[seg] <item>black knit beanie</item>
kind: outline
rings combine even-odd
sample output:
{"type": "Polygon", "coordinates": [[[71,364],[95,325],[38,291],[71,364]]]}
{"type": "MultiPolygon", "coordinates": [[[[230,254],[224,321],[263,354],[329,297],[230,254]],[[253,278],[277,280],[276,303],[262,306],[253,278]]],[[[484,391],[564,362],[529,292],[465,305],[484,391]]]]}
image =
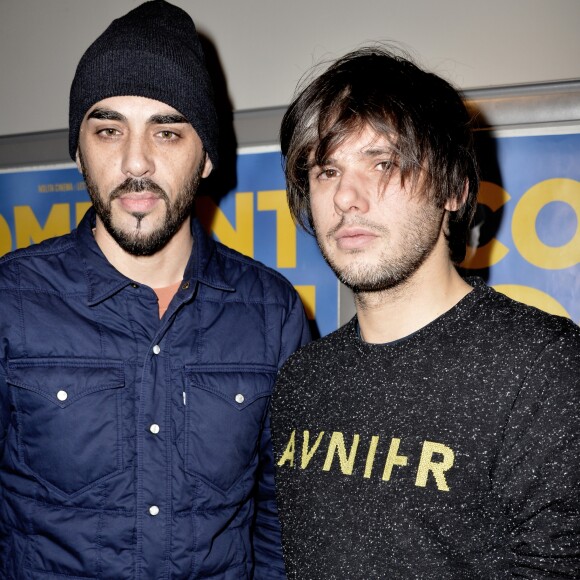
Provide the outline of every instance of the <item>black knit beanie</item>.
{"type": "Polygon", "coordinates": [[[218,124],[211,83],[205,64],[203,52],[193,21],[185,11],[163,0],[146,2],[110,24],[104,32],[87,50],[80,61],[71,87],[69,107],[69,151],[71,158],[75,160],[81,122],[88,109],[98,101],[115,96],[141,96],[157,100],[171,106],[182,114],[196,130],[214,166],[218,163],[218,124]]]}

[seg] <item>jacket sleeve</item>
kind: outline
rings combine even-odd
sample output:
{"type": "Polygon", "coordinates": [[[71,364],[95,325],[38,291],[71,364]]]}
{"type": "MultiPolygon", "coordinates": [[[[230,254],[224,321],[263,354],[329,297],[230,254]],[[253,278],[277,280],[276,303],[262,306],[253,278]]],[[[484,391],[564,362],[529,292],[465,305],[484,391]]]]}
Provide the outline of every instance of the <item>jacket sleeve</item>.
{"type": "MultiPolygon", "coordinates": [[[[268,412],[262,433],[260,444],[260,459],[258,481],[256,491],[256,511],[254,533],[253,537],[255,566],[254,580],[282,580],[286,578],[284,564],[282,556],[280,524],[278,519],[275,496],[274,471],[274,465],[270,426],[270,416],[268,412]]],[[[297,295],[293,293],[293,298],[289,313],[282,329],[279,368],[292,353],[310,340],[310,331],[303,307],[297,295]]]]}
{"type": "Polygon", "coordinates": [[[8,400],[8,389],[5,369],[3,364],[0,360],[0,461],[3,457],[7,432],[10,416],[10,412],[8,400]]]}
{"type": "Polygon", "coordinates": [[[495,481],[505,517],[504,527],[507,544],[508,578],[542,579],[549,578],[580,578],[580,340],[575,332],[576,339],[570,340],[570,334],[546,348],[525,380],[515,403],[506,429],[502,453],[498,463],[495,481]]]}

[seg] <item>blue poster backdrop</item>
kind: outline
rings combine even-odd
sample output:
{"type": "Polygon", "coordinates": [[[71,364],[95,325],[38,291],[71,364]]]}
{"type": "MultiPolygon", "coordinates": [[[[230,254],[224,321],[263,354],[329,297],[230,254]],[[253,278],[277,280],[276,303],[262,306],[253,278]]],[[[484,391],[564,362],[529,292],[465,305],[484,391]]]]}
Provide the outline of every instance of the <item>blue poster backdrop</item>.
{"type": "Polygon", "coordinates": [[[568,316],[578,323],[580,316],[580,134],[559,134],[557,135],[515,136],[495,138],[481,136],[478,143],[482,167],[482,184],[479,196],[479,207],[472,233],[472,246],[463,265],[471,273],[482,275],[492,286],[514,298],[558,315],[568,316]]]}
{"type": "MultiPolygon", "coordinates": [[[[490,284],[510,296],[553,313],[580,320],[580,134],[500,137],[478,136],[478,143],[482,160],[482,183],[477,214],[466,261],[462,265],[466,273],[481,275],[490,284]]],[[[208,230],[220,241],[278,270],[294,284],[321,336],[338,327],[338,282],[318,252],[314,239],[294,226],[287,207],[279,151],[241,152],[237,160],[237,186],[217,203],[210,197],[198,197],[197,213],[208,230]]],[[[82,178],[75,167],[71,166],[0,173],[0,254],[68,232],[79,222],[90,204],[82,178]]]]}
{"type": "Polygon", "coordinates": [[[51,237],[68,233],[80,220],[90,204],[82,177],[73,164],[64,167],[0,173],[0,256],[14,249],[25,247],[51,237]]]}

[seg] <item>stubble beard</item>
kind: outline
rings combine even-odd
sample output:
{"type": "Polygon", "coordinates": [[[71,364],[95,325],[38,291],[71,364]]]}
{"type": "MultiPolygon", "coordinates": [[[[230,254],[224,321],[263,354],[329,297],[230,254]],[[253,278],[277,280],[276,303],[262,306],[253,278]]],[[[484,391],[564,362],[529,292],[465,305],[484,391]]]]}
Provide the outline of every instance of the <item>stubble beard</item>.
{"type": "Polygon", "coordinates": [[[339,280],[356,294],[387,291],[403,286],[424,263],[434,250],[440,235],[444,212],[427,208],[407,221],[405,230],[399,248],[388,247],[390,236],[389,228],[360,219],[350,224],[368,228],[379,235],[386,245],[376,261],[372,263],[366,262],[365,249],[354,249],[350,251],[351,261],[346,265],[338,265],[329,249],[333,243],[332,236],[344,223],[344,218],[323,237],[315,228],[315,232],[318,244],[324,258],[339,280]]]}
{"type": "Polygon", "coordinates": [[[153,255],[165,247],[182,226],[186,219],[192,215],[196,193],[201,179],[205,162],[204,157],[189,182],[177,195],[173,204],[165,191],[157,184],[149,178],[128,178],[118,186],[104,199],[86,166],[79,150],[79,156],[82,174],[86,184],[88,193],[96,213],[108,233],[123,250],[132,256],[149,256],[153,255]],[[131,214],[136,220],[135,228],[130,230],[120,228],[114,224],[112,206],[113,201],[126,193],[136,193],[146,191],[155,195],[164,202],[166,209],[162,224],[150,232],[144,232],[141,228],[141,224],[147,213],[135,212],[131,214]]]}

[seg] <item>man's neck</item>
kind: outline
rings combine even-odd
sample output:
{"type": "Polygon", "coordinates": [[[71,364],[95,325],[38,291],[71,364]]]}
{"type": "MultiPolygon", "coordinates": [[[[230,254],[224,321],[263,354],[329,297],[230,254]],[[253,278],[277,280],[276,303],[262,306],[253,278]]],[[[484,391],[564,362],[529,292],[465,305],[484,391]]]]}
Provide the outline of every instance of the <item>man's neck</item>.
{"type": "Polygon", "coordinates": [[[405,337],[422,328],[449,310],[471,291],[471,287],[460,277],[452,263],[447,260],[445,267],[441,264],[434,268],[432,264],[426,264],[404,283],[391,289],[378,292],[355,294],[355,304],[362,338],[366,342],[378,344],[388,343],[405,337]]]}
{"type": "Polygon", "coordinates": [[[98,220],[95,230],[95,238],[102,252],[114,268],[129,279],[152,288],[160,288],[167,287],[182,280],[184,271],[190,257],[193,245],[193,239],[190,227],[190,219],[186,221],[166,246],[152,256],[133,256],[122,249],[107,232],[102,224],[98,220]]]}

